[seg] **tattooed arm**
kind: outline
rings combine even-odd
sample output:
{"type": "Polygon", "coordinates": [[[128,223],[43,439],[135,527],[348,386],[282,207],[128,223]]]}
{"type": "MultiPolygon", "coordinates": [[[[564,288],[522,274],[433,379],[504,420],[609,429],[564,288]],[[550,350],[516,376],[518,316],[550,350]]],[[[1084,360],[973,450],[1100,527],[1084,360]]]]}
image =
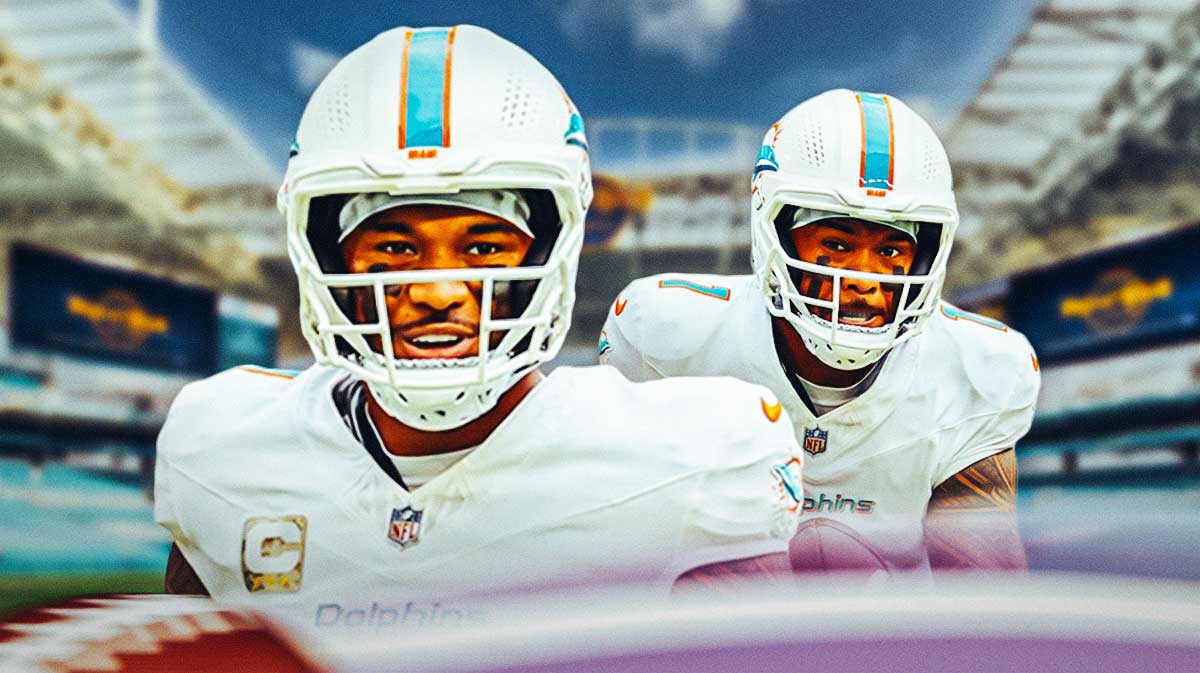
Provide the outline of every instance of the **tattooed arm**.
{"type": "Polygon", "coordinates": [[[1016,475],[1016,459],[1013,449],[1009,448],[975,463],[952,476],[934,489],[925,519],[925,543],[933,570],[1026,570],[1026,560],[1015,518],[1016,475]]]}
{"type": "Polygon", "coordinates": [[[672,589],[672,593],[706,591],[719,595],[735,597],[744,594],[746,586],[762,581],[768,577],[776,579],[792,577],[792,570],[787,554],[782,552],[743,559],[718,562],[698,567],[688,571],[677,578],[672,589]]]}

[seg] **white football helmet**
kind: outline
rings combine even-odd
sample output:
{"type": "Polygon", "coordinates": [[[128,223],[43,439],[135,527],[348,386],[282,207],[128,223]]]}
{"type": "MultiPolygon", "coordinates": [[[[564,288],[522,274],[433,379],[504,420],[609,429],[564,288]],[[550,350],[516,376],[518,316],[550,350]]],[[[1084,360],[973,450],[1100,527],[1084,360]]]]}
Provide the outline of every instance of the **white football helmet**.
{"type": "Polygon", "coordinates": [[[808,349],[825,364],[843,370],[857,369],[879,360],[891,347],[917,334],[937,305],[958,220],[948,159],[940,142],[928,124],[900,100],[890,96],[842,89],[825,92],[794,107],[765,134],[752,181],[752,262],[772,315],[785,319],[798,331],[808,349]],[[789,233],[794,223],[814,222],[828,217],[848,217],[895,226],[915,233],[917,257],[908,275],[896,276],[836,268],[797,260],[789,233]],[[896,315],[888,325],[872,328],[839,322],[840,295],[846,278],[894,285],[899,299],[896,315]],[[806,296],[798,290],[800,273],[815,274],[833,284],[832,302],[806,296]],[[812,309],[818,307],[832,311],[832,321],[817,316],[812,309]]]}
{"type": "Polygon", "coordinates": [[[287,218],[287,247],[299,281],[301,326],[318,362],[340,366],[365,381],[372,395],[389,414],[411,427],[435,431],[455,428],[484,414],[519,379],[558,352],[568,330],[585,215],[593,193],[582,118],[553,75],[524,50],[482,28],[464,25],[450,28],[398,28],[383,33],[343,58],[316,89],[303,113],[278,201],[287,218]],[[440,269],[353,274],[346,272],[338,248],[338,211],[355,194],[446,195],[477,190],[517,190],[529,205],[534,242],[524,265],[512,268],[440,269]],[[410,360],[395,358],[385,298],[386,289],[397,285],[457,281],[481,284],[480,349],[476,356],[458,359],[410,360]],[[349,298],[352,292],[371,292],[374,316],[357,320],[349,298]],[[514,315],[492,316],[493,298],[520,296],[514,315]]]}

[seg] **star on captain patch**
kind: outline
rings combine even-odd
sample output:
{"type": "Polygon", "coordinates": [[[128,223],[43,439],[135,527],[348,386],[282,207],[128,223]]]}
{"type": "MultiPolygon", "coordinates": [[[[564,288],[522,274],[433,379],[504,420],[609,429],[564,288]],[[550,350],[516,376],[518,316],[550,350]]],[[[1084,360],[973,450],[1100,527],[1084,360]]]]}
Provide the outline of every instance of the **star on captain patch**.
{"type": "Polygon", "coordinates": [[[403,548],[418,543],[423,511],[414,509],[410,505],[403,508],[393,508],[388,529],[388,538],[403,548]]]}
{"type": "Polygon", "coordinates": [[[828,431],[823,431],[817,426],[812,429],[805,428],[803,447],[805,451],[813,455],[816,455],[824,452],[826,448],[826,443],[828,436],[828,431]]]}

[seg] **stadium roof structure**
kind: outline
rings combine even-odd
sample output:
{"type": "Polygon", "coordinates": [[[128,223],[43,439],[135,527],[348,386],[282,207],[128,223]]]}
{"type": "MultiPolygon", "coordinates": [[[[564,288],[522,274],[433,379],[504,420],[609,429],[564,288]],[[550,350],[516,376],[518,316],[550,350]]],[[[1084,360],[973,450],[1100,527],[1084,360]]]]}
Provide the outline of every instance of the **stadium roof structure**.
{"type": "Polygon", "coordinates": [[[122,140],[138,144],[147,159],[160,165],[172,179],[191,188],[255,184],[278,184],[281,174],[176,63],[162,53],[157,44],[154,3],[144,3],[139,25],[111,0],[6,0],[0,11],[0,35],[14,53],[37,64],[44,79],[89,109],[122,140]]]}
{"type": "Polygon", "coordinates": [[[994,68],[945,136],[954,171],[960,207],[964,212],[963,238],[993,241],[1014,235],[1014,229],[1043,234],[1053,229],[1075,197],[1118,160],[1121,143],[1131,138],[1162,146],[1175,102],[1200,93],[1200,4],[1193,0],[1051,0],[1034,11],[1029,24],[994,68]]]}
{"type": "Polygon", "coordinates": [[[39,227],[52,228],[60,240],[76,233],[97,242],[120,241],[134,247],[122,252],[139,257],[152,247],[176,240],[178,248],[194,250],[211,261],[210,269],[224,270],[240,266],[249,274],[255,257],[281,257],[284,251],[281,221],[274,207],[274,193],[282,174],[203,90],[160,47],[157,40],[157,0],[139,0],[137,15],[131,15],[113,0],[5,0],[0,6],[0,149],[10,160],[0,167],[0,199],[6,209],[20,212],[3,218],[19,228],[18,235],[36,238],[39,227]]]}

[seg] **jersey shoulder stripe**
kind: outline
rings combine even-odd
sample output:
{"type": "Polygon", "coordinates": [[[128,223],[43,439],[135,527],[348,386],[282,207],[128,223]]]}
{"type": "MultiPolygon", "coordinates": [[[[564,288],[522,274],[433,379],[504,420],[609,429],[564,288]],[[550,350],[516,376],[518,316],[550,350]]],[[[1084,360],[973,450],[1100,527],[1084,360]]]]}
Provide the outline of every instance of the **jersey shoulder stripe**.
{"type": "Polygon", "coordinates": [[[246,365],[240,365],[234,369],[241,372],[266,376],[270,376],[288,380],[294,379],[302,373],[298,370],[292,370],[269,368],[251,364],[246,365]]]}
{"type": "Polygon", "coordinates": [[[264,442],[274,445],[282,427],[290,434],[295,431],[297,415],[308,394],[306,382],[311,375],[321,375],[312,369],[301,372],[278,370],[254,366],[242,366],[233,368],[185,386],[173,401],[157,442],[158,453],[183,467],[186,461],[198,460],[202,463],[218,453],[243,451],[242,447],[259,445],[264,442]]]}
{"type": "Polygon", "coordinates": [[[1040,369],[1035,352],[1023,334],[997,320],[965,311],[943,301],[932,316],[926,331],[918,337],[923,341],[920,368],[928,376],[940,369],[947,369],[935,378],[942,380],[963,380],[989,404],[999,410],[1031,407],[1035,401],[1040,387],[1040,369]]]}

